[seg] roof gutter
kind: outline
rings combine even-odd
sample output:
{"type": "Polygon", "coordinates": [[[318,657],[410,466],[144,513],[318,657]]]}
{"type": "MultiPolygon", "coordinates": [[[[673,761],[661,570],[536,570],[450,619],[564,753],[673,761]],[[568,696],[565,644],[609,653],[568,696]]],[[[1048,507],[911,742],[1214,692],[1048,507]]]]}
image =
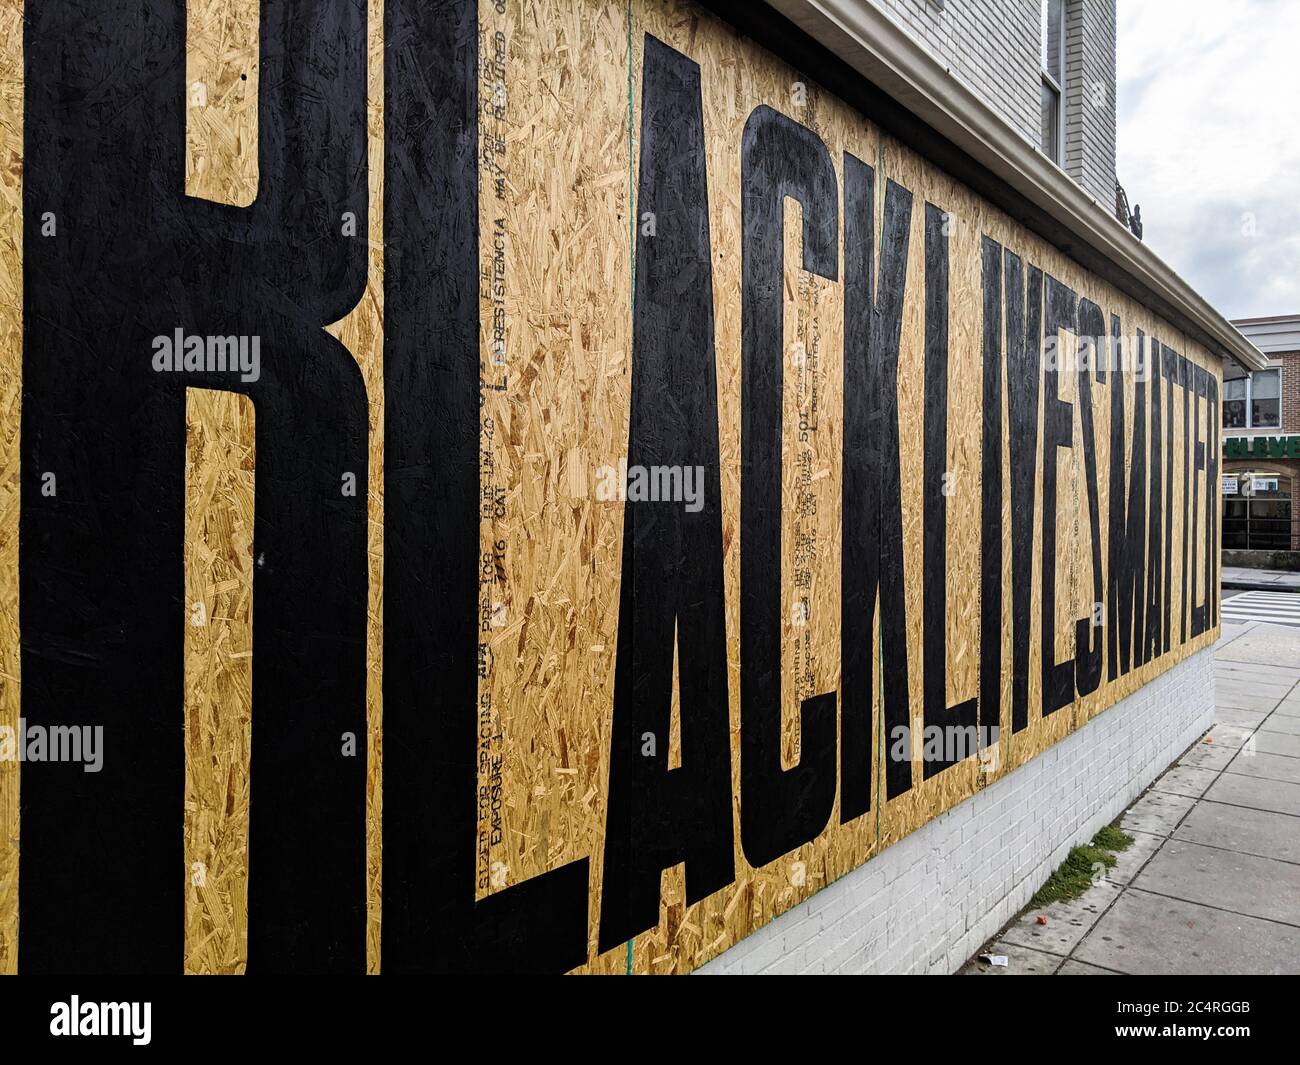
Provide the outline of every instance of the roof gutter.
{"type": "MultiPolygon", "coordinates": [[[[1263,369],[1268,359],[1199,294],[1070,177],[1018,133],[869,0],[765,0],[789,25],[754,36],[778,54],[795,52],[794,62],[823,79],[808,46],[814,42],[877,89],[845,94],[842,77],[828,87],[847,98],[866,94],[871,118],[885,111],[881,125],[957,176],[1091,271],[1109,280],[1214,352],[1246,369],[1263,369]],[[881,97],[891,98],[907,115],[891,110],[881,97]],[[807,40],[790,42],[790,30],[797,28],[807,40]],[[969,161],[982,172],[970,181],[969,161]]],[[[724,2],[708,4],[728,16],[747,34],[753,17],[724,2]]]]}

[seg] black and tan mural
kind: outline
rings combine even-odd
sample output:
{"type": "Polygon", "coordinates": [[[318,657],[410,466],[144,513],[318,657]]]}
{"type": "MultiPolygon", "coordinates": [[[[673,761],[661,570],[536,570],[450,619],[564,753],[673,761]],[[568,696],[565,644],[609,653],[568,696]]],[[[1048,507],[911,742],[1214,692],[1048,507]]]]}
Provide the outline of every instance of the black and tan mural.
{"type": "Polygon", "coordinates": [[[998,210],[730,26],[688,2],[565,0],[28,0],[0,11],[0,739],[0,970],[21,972],[687,972],[1045,749],[1215,637],[1219,370],[1204,349],[998,210]]]}

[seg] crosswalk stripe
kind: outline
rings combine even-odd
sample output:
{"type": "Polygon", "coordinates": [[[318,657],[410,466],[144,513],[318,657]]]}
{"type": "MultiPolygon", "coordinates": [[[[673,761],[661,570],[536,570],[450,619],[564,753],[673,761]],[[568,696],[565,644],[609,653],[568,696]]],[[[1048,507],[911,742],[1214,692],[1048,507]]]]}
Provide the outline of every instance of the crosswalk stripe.
{"type": "MultiPolygon", "coordinates": [[[[1252,598],[1263,599],[1270,602],[1281,603],[1294,603],[1300,598],[1300,594],[1293,592],[1241,592],[1242,596],[1251,596],[1252,598]]],[[[1239,598],[1239,596],[1235,596],[1231,598],[1239,598]]]]}
{"type": "Polygon", "coordinates": [[[1271,593],[1253,592],[1244,592],[1232,598],[1238,601],[1263,601],[1289,603],[1295,604],[1300,602],[1300,596],[1294,596],[1287,594],[1280,595],[1271,593]]]}
{"type": "Polygon", "coordinates": [[[1257,622],[1282,625],[1292,627],[1300,627],[1300,618],[1284,618],[1265,616],[1247,612],[1234,612],[1230,613],[1225,611],[1223,615],[1224,620],[1232,622],[1257,622]]]}
{"type": "Polygon", "coordinates": [[[1300,627],[1300,595],[1254,591],[1247,591],[1225,598],[1220,606],[1223,620],[1231,622],[1256,622],[1294,627],[1300,627]]]}

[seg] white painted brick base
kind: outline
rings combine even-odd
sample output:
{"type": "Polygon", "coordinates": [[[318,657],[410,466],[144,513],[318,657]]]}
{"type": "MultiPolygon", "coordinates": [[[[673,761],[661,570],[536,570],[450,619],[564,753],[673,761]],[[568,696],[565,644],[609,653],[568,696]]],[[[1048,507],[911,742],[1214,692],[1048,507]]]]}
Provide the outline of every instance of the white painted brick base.
{"type": "Polygon", "coordinates": [[[698,969],[704,974],[797,973],[952,973],[1023,907],[1070,850],[1120,814],[1157,775],[1213,723],[1214,694],[1213,648],[1191,656],[1025,765],[924,826],[698,969]]]}

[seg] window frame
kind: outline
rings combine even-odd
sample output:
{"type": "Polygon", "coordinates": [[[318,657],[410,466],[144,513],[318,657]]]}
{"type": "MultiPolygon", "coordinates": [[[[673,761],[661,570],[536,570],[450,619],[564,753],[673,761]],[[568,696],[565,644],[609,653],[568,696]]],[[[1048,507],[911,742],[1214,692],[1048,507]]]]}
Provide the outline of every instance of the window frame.
{"type": "Polygon", "coordinates": [[[1269,365],[1266,369],[1250,372],[1245,378],[1245,397],[1241,400],[1224,400],[1224,413],[1226,417],[1226,402],[1245,402],[1245,424],[1231,427],[1224,425],[1223,428],[1232,431],[1244,431],[1256,429],[1280,429],[1282,421],[1283,367],[1279,365],[1269,365]],[[1278,405],[1277,419],[1274,423],[1266,425],[1255,425],[1253,408],[1255,376],[1265,374],[1277,374],[1277,392],[1276,401],[1278,405]]]}
{"type": "MultiPolygon", "coordinates": [[[[1040,143],[1039,148],[1043,155],[1062,168],[1065,164],[1065,84],[1068,79],[1066,64],[1066,44],[1067,0],[1059,0],[1059,26],[1057,34],[1057,66],[1060,73],[1060,81],[1051,73],[1048,51],[1053,0],[1040,0],[1040,64],[1041,86],[1055,95],[1054,121],[1056,153],[1050,152],[1048,144],[1040,143]]],[[[1040,87],[1040,113],[1042,105],[1040,87]]]]}

